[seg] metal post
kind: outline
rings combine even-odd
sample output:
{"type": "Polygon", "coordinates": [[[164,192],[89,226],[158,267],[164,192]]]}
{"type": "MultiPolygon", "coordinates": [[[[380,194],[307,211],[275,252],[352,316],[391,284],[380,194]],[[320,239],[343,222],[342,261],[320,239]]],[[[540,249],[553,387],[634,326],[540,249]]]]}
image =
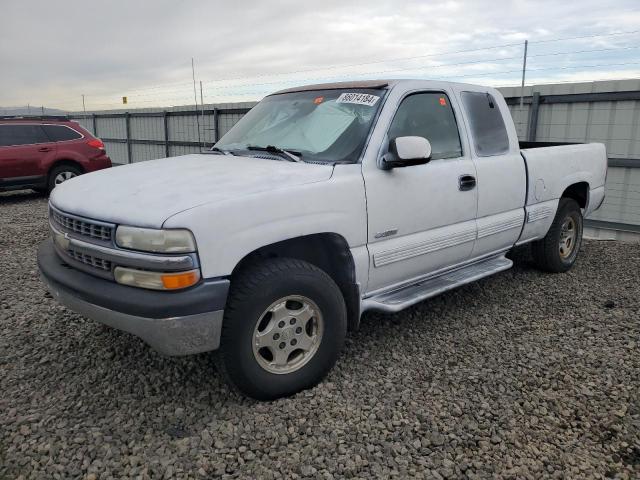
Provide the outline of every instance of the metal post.
{"type": "Polygon", "coordinates": [[[165,147],[165,156],[168,157],[170,156],[169,147],[169,133],[168,118],[167,111],[163,111],[163,119],[165,147]]]}
{"type": "Polygon", "coordinates": [[[194,61],[193,56],[191,60],[192,64],[192,70],[193,88],[194,96],[195,110],[195,114],[197,126],[198,134],[198,143],[201,143],[200,129],[200,125],[199,118],[197,112],[197,95],[196,91],[195,72],[194,61]]]}
{"type": "Polygon", "coordinates": [[[527,141],[532,142],[536,140],[537,127],[540,102],[540,92],[534,92],[532,98],[531,108],[530,112],[528,130],[527,141]]]}
{"type": "Polygon", "coordinates": [[[203,132],[202,139],[202,146],[204,149],[206,145],[205,124],[204,113],[203,94],[202,85],[202,81],[199,82],[200,86],[201,107],[202,117],[202,128],[203,132]]]}
{"type": "Polygon", "coordinates": [[[126,137],[127,153],[127,163],[132,163],[132,148],[130,130],[130,113],[126,111],[125,116],[126,137]]]}
{"type": "Polygon", "coordinates": [[[520,101],[520,109],[524,108],[523,107],[523,103],[524,87],[525,83],[526,67],[527,56],[528,42],[529,41],[525,40],[524,47],[523,65],[522,74],[521,92],[520,101]]]}
{"type": "Polygon", "coordinates": [[[83,94],[82,93],[82,97],[83,111],[86,116],[85,98],[85,95],[83,94]]]}
{"type": "Polygon", "coordinates": [[[214,140],[216,144],[220,138],[219,133],[219,115],[218,108],[214,107],[213,112],[214,132],[214,140]]]}

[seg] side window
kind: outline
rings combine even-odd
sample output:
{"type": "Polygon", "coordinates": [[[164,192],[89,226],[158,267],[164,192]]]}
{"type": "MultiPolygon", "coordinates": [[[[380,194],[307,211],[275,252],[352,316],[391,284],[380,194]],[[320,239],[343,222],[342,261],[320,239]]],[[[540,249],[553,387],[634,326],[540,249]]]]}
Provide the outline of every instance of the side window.
{"type": "Polygon", "coordinates": [[[6,125],[0,125],[0,146],[14,146],[36,144],[50,142],[40,125],[6,125]]]}
{"type": "Polygon", "coordinates": [[[41,125],[47,135],[51,140],[56,142],[60,141],[73,140],[77,139],[82,138],[82,135],[74,130],[65,126],[57,125],[41,125]]]}
{"type": "Polygon", "coordinates": [[[462,101],[466,112],[470,122],[470,128],[476,152],[478,156],[491,156],[506,153],[509,149],[509,139],[502,115],[493,97],[489,93],[475,92],[462,92],[462,101]]]}
{"type": "Polygon", "coordinates": [[[413,94],[405,98],[398,108],[389,130],[389,138],[391,139],[403,136],[420,136],[426,138],[432,144],[432,159],[453,158],[462,156],[462,151],[458,128],[448,97],[444,93],[436,92],[413,94]]]}

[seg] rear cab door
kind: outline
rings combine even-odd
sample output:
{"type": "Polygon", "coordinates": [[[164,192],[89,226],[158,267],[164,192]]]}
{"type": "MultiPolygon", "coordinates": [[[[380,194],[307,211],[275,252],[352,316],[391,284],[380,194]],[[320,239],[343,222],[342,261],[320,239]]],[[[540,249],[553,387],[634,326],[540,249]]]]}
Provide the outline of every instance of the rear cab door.
{"type": "Polygon", "coordinates": [[[512,247],[520,236],[524,224],[525,214],[524,206],[527,189],[527,179],[526,166],[520,152],[517,134],[506,103],[501,95],[493,89],[461,85],[457,92],[463,111],[471,146],[470,151],[477,175],[477,193],[478,197],[477,220],[477,239],[471,257],[473,259],[501,252],[512,247]]]}
{"type": "Polygon", "coordinates": [[[25,123],[0,123],[0,178],[3,184],[15,186],[21,184],[32,184],[45,181],[47,172],[45,167],[50,159],[56,158],[56,144],[48,138],[41,125],[25,123]]]}

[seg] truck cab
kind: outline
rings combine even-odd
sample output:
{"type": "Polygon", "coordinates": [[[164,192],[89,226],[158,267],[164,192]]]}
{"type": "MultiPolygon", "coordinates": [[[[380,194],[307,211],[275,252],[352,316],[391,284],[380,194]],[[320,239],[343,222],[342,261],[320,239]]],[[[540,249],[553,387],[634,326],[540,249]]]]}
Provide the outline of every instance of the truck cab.
{"type": "Polygon", "coordinates": [[[71,308],[98,321],[135,334],[160,351],[175,356],[219,349],[219,367],[232,384],[251,397],[269,399],[291,394],[318,383],[336,361],[347,331],[357,329],[362,312],[372,309],[392,313],[450,289],[508,269],[513,262],[504,255],[514,246],[531,242],[536,265],[549,272],[566,272],[576,260],[581,242],[583,216],[599,207],[604,197],[606,154],[601,144],[521,147],[506,104],[499,92],[489,87],[419,80],[382,80],[305,86],[277,92],[265,98],[234,126],[209,152],[136,164],[73,179],[55,190],[50,201],[52,239],[42,245],[38,258],[42,275],[54,296],[71,308]],[[86,231],[104,234],[95,239],[86,231]]]}

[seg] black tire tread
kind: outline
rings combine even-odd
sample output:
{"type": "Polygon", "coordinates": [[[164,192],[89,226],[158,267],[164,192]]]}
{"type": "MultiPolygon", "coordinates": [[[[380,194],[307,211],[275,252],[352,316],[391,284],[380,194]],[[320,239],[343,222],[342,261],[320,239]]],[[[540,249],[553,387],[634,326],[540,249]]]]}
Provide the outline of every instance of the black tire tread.
{"type": "MultiPolygon", "coordinates": [[[[257,260],[242,269],[234,275],[225,309],[225,320],[239,310],[240,305],[251,300],[253,293],[262,283],[280,275],[286,274],[293,269],[307,270],[310,274],[321,276],[326,280],[328,285],[333,286],[336,294],[343,298],[340,290],[331,277],[323,270],[305,261],[293,258],[283,257],[257,260]]],[[[222,345],[217,351],[217,368],[228,385],[237,393],[241,395],[246,395],[235,381],[233,372],[230,371],[229,364],[225,356],[225,350],[222,345]]],[[[221,339],[225,338],[225,334],[231,327],[231,323],[223,320],[221,339]]]]}
{"type": "Polygon", "coordinates": [[[570,267],[558,260],[557,250],[558,248],[557,238],[562,227],[562,221],[567,213],[573,210],[580,212],[580,208],[577,202],[573,198],[562,197],[559,202],[555,218],[550,228],[545,237],[532,243],[532,254],[534,262],[539,269],[549,272],[556,273],[567,271],[570,267]]]}

